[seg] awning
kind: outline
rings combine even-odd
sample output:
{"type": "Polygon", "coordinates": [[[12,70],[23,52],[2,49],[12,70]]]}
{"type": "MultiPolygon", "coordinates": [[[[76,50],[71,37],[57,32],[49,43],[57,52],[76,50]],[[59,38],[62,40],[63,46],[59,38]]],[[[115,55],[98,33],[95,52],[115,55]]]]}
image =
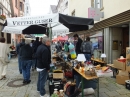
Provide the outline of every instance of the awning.
{"type": "Polygon", "coordinates": [[[105,28],[117,25],[125,23],[130,22],[130,10],[128,10],[124,12],[116,15],[107,19],[106,19],[94,24],[93,28],[90,29],[86,31],[86,33],[91,32],[97,31],[102,29],[105,28]]]}
{"type": "Polygon", "coordinates": [[[92,25],[94,24],[94,20],[93,19],[85,18],[76,17],[64,15],[62,14],[57,13],[59,14],[50,14],[42,16],[33,17],[31,16],[23,17],[11,18],[7,18],[7,20],[5,24],[5,26],[13,27],[18,26],[28,26],[33,25],[46,24],[50,24],[50,25],[54,23],[60,23],[65,26],[69,29],[69,32],[73,32],[87,30],[90,28],[87,26],[92,25]]]}

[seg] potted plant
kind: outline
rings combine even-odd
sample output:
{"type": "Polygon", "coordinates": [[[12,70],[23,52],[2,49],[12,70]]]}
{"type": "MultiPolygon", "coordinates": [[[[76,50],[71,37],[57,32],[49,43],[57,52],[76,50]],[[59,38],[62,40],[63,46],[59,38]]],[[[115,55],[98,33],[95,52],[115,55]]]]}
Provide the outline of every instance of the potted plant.
{"type": "Polygon", "coordinates": [[[4,15],[0,15],[0,19],[5,20],[6,18],[6,16],[4,15]]]}
{"type": "Polygon", "coordinates": [[[51,97],[58,97],[58,95],[56,94],[52,94],[51,97]]]}

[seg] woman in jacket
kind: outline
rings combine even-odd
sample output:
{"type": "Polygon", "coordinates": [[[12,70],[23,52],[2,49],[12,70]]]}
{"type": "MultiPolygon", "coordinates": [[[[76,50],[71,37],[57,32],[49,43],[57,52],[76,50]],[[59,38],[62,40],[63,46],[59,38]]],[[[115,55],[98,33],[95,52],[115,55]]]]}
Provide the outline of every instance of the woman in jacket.
{"type": "Polygon", "coordinates": [[[0,80],[7,78],[6,77],[6,71],[9,60],[8,61],[9,48],[7,44],[5,42],[5,38],[0,38],[0,80]]]}

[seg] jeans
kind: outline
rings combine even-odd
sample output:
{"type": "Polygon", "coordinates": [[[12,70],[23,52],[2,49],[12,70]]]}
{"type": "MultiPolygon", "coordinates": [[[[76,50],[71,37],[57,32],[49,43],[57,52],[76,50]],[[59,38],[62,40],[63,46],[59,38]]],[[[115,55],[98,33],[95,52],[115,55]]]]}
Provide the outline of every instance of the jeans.
{"type": "Polygon", "coordinates": [[[37,87],[37,91],[40,91],[40,95],[43,96],[46,94],[45,88],[45,84],[47,80],[48,75],[48,71],[45,69],[41,71],[40,70],[38,77],[37,87]]]}
{"type": "Polygon", "coordinates": [[[91,54],[84,54],[86,59],[86,61],[90,61],[91,59],[91,54]]]}
{"type": "Polygon", "coordinates": [[[30,71],[32,63],[32,60],[25,60],[23,61],[22,62],[22,69],[24,80],[29,81],[30,79],[30,71]]]}
{"type": "Polygon", "coordinates": [[[20,57],[20,55],[18,55],[18,62],[19,72],[22,73],[22,65],[20,57]]]}

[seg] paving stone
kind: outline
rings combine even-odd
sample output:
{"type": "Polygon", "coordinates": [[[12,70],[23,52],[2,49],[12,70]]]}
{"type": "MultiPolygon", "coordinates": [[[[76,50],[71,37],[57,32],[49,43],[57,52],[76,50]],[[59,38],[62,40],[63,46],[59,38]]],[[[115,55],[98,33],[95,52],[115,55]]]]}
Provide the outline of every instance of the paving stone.
{"type": "Polygon", "coordinates": [[[108,92],[104,92],[111,97],[112,96],[119,96],[120,94],[115,91],[112,91],[108,92]]]}
{"type": "Polygon", "coordinates": [[[114,85],[112,86],[105,87],[109,90],[112,91],[114,91],[120,89],[120,88],[114,85]]]}
{"type": "Polygon", "coordinates": [[[100,83],[99,86],[99,88],[103,88],[107,87],[107,85],[103,83],[100,83]]]}
{"type": "Polygon", "coordinates": [[[110,91],[106,88],[100,88],[99,91],[100,93],[104,92],[108,92],[110,91]]]}
{"type": "Polygon", "coordinates": [[[110,97],[105,93],[101,93],[100,92],[99,97],[110,97]]]}
{"type": "Polygon", "coordinates": [[[129,93],[125,95],[128,95],[126,96],[130,97],[130,93],[129,93]]]}

